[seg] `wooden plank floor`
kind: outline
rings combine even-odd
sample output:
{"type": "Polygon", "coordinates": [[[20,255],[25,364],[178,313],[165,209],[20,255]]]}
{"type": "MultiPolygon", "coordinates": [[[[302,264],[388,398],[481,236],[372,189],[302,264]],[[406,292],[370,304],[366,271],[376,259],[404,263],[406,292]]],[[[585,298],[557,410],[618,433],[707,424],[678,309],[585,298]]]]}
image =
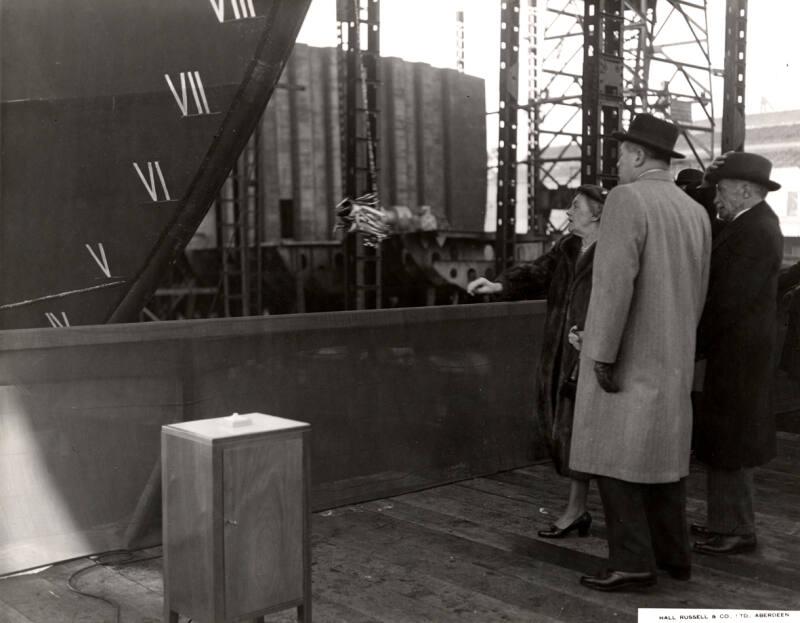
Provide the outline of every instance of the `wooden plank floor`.
{"type": "MultiPolygon", "coordinates": [[[[391,498],[318,513],[313,518],[313,564],[314,620],[319,622],[508,621],[601,623],[635,621],[637,607],[775,609],[800,610],[800,435],[780,433],[780,457],[756,473],[759,547],[757,553],[724,558],[695,556],[693,580],[685,584],[660,575],[658,586],[649,592],[603,594],[583,589],[578,583],[579,575],[600,568],[606,554],[604,522],[597,493],[593,485],[589,503],[594,520],[590,537],[550,541],[538,539],[535,531],[548,524],[563,502],[566,486],[548,463],[391,498]]],[[[76,571],[95,563],[85,557],[32,574],[0,579],[0,621],[6,623],[114,622],[113,606],[69,592],[66,581],[76,571]]],[[[160,548],[136,552],[132,561],[116,564],[113,556],[79,576],[74,582],[82,591],[102,595],[120,605],[123,623],[161,621],[162,596],[160,548]]],[[[695,468],[690,479],[688,508],[691,521],[703,519],[704,477],[701,468],[695,468]]],[[[268,618],[276,623],[295,620],[291,611],[268,618]]]]}

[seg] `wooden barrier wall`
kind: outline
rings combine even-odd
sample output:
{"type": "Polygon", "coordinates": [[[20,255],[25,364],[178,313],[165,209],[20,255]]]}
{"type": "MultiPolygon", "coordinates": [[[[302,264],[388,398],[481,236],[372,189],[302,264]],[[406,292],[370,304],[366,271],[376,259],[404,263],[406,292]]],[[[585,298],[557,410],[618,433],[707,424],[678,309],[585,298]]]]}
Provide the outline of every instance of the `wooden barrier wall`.
{"type": "MultiPolygon", "coordinates": [[[[173,422],[258,411],[312,423],[312,506],[317,510],[522,466],[544,454],[533,428],[534,377],[545,303],[525,302],[446,307],[10,331],[0,332],[0,574],[74,557],[126,546],[125,533],[158,457],[160,426],[173,422]]],[[[148,538],[156,544],[161,536],[156,530],[148,538]]]]}

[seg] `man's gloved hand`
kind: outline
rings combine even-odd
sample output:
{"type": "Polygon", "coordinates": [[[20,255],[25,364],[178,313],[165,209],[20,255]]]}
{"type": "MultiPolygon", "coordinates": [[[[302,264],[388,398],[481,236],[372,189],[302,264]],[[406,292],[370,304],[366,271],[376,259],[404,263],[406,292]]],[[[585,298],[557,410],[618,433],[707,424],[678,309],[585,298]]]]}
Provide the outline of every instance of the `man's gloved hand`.
{"type": "Polygon", "coordinates": [[[614,379],[613,368],[613,364],[600,362],[594,362],[594,370],[598,383],[605,392],[610,393],[615,393],[619,392],[619,387],[614,379]]]}

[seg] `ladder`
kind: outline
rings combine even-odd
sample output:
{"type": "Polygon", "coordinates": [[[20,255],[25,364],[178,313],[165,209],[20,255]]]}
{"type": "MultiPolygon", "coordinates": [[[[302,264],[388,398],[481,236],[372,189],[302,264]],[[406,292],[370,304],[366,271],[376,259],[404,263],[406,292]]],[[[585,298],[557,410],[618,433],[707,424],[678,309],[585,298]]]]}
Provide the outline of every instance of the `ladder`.
{"type": "Polygon", "coordinates": [[[263,313],[263,268],[261,251],[262,231],[259,184],[259,161],[260,121],[220,190],[214,204],[221,271],[220,278],[221,310],[224,317],[258,315],[263,313]]]}

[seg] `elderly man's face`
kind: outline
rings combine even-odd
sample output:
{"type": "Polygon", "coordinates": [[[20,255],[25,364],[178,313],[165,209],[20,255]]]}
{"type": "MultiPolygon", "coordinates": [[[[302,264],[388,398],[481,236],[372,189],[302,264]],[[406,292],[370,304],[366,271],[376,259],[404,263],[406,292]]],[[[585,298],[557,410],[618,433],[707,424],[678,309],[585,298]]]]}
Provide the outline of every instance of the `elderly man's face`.
{"type": "Polygon", "coordinates": [[[736,180],[723,179],[718,182],[714,203],[717,208],[717,215],[720,220],[729,221],[733,219],[743,208],[743,203],[742,190],[744,183],[736,180]]]}

